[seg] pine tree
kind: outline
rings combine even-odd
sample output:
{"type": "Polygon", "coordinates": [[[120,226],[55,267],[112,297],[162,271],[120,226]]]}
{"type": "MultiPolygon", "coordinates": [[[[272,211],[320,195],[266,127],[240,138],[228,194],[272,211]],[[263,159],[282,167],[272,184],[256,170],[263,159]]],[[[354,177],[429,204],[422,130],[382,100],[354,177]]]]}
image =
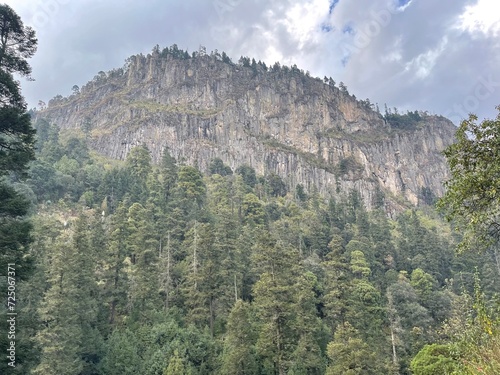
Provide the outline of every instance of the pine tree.
{"type": "Polygon", "coordinates": [[[254,375],[258,374],[258,364],[255,349],[255,345],[257,337],[254,328],[254,319],[252,319],[252,307],[248,304],[239,299],[234,305],[228,318],[227,325],[227,331],[224,340],[224,348],[221,360],[222,364],[221,373],[224,375],[254,375]]]}
{"type": "Polygon", "coordinates": [[[86,371],[92,372],[99,360],[101,344],[101,338],[97,328],[97,302],[94,297],[98,294],[94,275],[95,257],[89,242],[88,221],[83,213],[75,223],[74,231],[66,230],[58,237],[51,256],[51,267],[47,269],[47,277],[50,287],[45,294],[40,309],[40,315],[45,327],[37,334],[37,341],[42,349],[41,362],[34,371],[35,374],[71,374],[86,371]]]}
{"type": "MultiPolygon", "coordinates": [[[[0,273],[2,281],[0,285],[0,292],[1,296],[7,296],[8,277],[8,266],[12,267],[15,271],[14,281],[18,283],[22,280],[27,280],[33,272],[34,259],[29,250],[31,225],[26,218],[29,207],[29,201],[12,187],[11,181],[26,177],[28,162],[34,159],[34,138],[35,132],[31,125],[30,117],[26,110],[26,104],[20,90],[19,84],[14,78],[14,73],[29,78],[31,71],[27,59],[33,56],[37,47],[37,41],[34,30],[24,25],[22,21],[12,8],[3,3],[0,7],[0,164],[0,273]]],[[[18,347],[28,346],[28,342],[23,338],[24,325],[17,325],[18,347]]],[[[0,349],[2,353],[6,353],[10,343],[5,333],[0,338],[0,349]]],[[[7,373],[13,368],[7,366],[7,361],[3,359],[0,363],[0,372],[7,373]]],[[[17,371],[24,371],[23,364],[24,359],[22,354],[19,359],[17,371]]],[[[0,331],[7,332],[8,327],[5,319],[0,325],[0,331]]],[[[0,314],[5,317],[6,297],[0,308],[0,314]]]]}
{"type": "Polygon", "coordinates": [[[125,272],[125,261],[128,251],[127,247],[128,227],[127,223],[128,201],[120,203],[114,215],[110,218],[109,237],[108,245],[103,252],[103,282],[101,294],[104,302],[108,307],[108,321],[111,326],[115,325],[117,318],[125,314],[125,304],[126,296],[127,276],[125,272]]]}
{"type": "Polygon", "coordinates": [[[160,305],[161,307],[158,280],[158,268],[159,244],[155,236],[152,221],[146,209],[140,203],[134,203],[128,210],[127,230],[128,232],[127,245],[128,263],[127,274],[129,282],[128,292],[129,308],[134,318],[139,319],[146,316],[153,311],[160,305]]]}
{"type": "Polygon", "coordinates": [[[163,153],[161,164],[160,169],[161,167],[161,171],[163,186],[163,193],[167,201],[171,196],[177,180],[178,169],[175,158],[171,156],[167,147],[163,153]]]}
{"type": "Polygon", "coordinates": [[[142,368],[141,363],[143,362],[139,354],[138,341],[134,333],[127,329],[123,331],[115,330],[110,336],[106,344],[106,354],[103,360],[102,367],[104,373],[108,375],[133,375],[142,373],[142,368]]]}
{"type": "Polygon", "coordinates": [[[333,341],[328,344],[328,356],[331,362],[326,371],[326,375],[374,375],[380,373],[377,369],[377,359],[375,353],[359,336],[359,332],[347,322],[338,327],[335,333],[333,341]]]}
{"type": "Polygon", "coordinates": [[[255,284],[253,288],[254,303],[257,313],[259,335],[256,346],[258,354],[263,358],[264,367],[278,374],[285,374],[295,363],[294,353],[300,339],[308,354],[316,352],[315,345],[311,340],[317,327],[315,301],[310,280],[302,276],[303,272],[298,251],[285,246],[281,242],[268,237],[264,237],[259,239],[255,246],[253,259],[254,265],[260,272],[259,280],[255,284]]]}
{"type": "Polygon", "coordinates": [[[192,373],[185,365],[182,357],[180,357],[178,352],[177,349],[174,353],[173,357],[170,358],[168,366],[165,370],[164,375],[191,375],[192,373]]]}
{"type": "Polygon", "coordinates": [[[132,149],[126,159],[126,169],[131,177],[129,191],[132,202],[136,202],[145,203],[148,195],[148,188],[147,183],[149,174],[152,172],[151,159],[150,152],[145,144],[132,149]]]}

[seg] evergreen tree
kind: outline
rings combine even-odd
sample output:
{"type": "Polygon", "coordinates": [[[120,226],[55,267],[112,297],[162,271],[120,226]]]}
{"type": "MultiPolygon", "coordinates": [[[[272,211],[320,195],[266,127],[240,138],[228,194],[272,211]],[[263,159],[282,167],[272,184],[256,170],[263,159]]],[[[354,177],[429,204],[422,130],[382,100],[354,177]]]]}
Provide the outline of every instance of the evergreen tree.
{"type": "Polygon", "coordinates": [[[163,194],[167,200],[171,195],[175,186],[177,179],[178,171],[178,167],[175,158],[171,156],[167,147],[163,152],[161,164],[160,168],[162,177],[163,185],[163,194]]]}
{"type": "Polygon", "coordinates": [[[145,203],[148,195],[148,190],[147,183],[149,174],[152,172],[151,159],[150,152],[145,144],[132,149],[126,159],[126,169],[130,175],[130,195],[133,202],[145,203]]]}
{"type": "MultiPolygon", "coordinates": [[[[312,339],[317,328],[316,311],[314,293],[312,289],[311,279],[301,277],[302,273],[298,251],[283,245],[282,243],[271,238],[260,238],[256,245],[254,252],[254,267],[258,267],[261,273],[259,279],[253,287],[254,302],[259,320],[259,335],[256,346],[258,353],[263,359],[263,365],[269,371],[273,371],[278,374],[285,374],[299,359],[294,357],[294,353],[300,340],[302,340],[301,354],[319,353],[317,346],[312,339]]],[[[314,368],[320,368],[316,361],[314,368]]]]}
{"type": "Polygon", "coordinates": [[[179,356],[179,355],[178,351],[175,351],[173,357],[170,358],[168,366],[165,370],[164,375],[190,375],[193,373],[188,369],[186,369],[183,358],[179,356]]]}
{"type": "Polygon", "coordinates": [[[143,362],[139,354],[138,341],[135,335],[128,329],[123,331],[115,330],[108,339],[106,345],[106,353],[102,365],[102,372],[108,375],[131,375],[140,374],[142,369],[141,363],[143,362]]]}
{"type": "Polygon", "coordinates": [[[431,329],[433,322],[428,310],[418,303],[418,296],[413,288],[405,277],[402,274],[398,282],[390,286],[387,290],[388,299],[391,301],[389,315],[392,325],[393,333],[398,334],[393,341],[393,346],[396,350],[396,354],[399,359],[401,368],[408,368],[410,358],[420,350],[422,346],[430,341],[431,329]],[[399,343],[395,347],[394,343],[399,343]]]}
{"type": "Polygon", "coordinates": [[[222,365],[221,372],[224,375],[251,375],[258,374],[258,364],[255,349],[256,338],[254,327],[255,322],[252,316],[252,309],[250,305],[239,299],[234,305],[228,318],[227,326],[227,330],[224,341],[224,349],[221,360],[222,365]]]}
{"type": "Polygon", "coordinates": [[[97,286],[94,278],[95,256],[89,243],[88,220],[83,213],[76,222],[73,233],[65,231],[59,236],[51,257],[51,267],[47,269],[47,277],[50,287],[45,294],[40,309],[40,315],[45,327],[37,334],[37,341],[42,349],[41,362],[34,371],[35,374],[59,374],[90,373],[94,372],[101,355],[102,342],[97,327],[97,302],[94,298],[97,294],[97,286]]]}
{"type": "MultiPolygon", "coordinates": [[[[19,84],[14,78],[13,73],[29,78],[31,71],[27,59],[33,56],[37,47],[37,41],[34,31],[29,27],[25,26],[20,18],[10,6],[1,3],[0,8],[0,166],[0,273],[1,277],[0,292],[1,296],[7,296],[8,276],[12,277],[11,282],[27,280],[33,271],[33,258],[29,250],[31,225],[25,217],[28,212],[29,202],[12,186],[11,181],[26,177],[26,171],[28,162],[34,159],[34,138],[35,132],[31,125],[30,117],[26,110],[26,104],[20,92],[19,84]],[[15,275],[7,274],[14,269],[15,275]]],[[[0,339],[0,348],[2,353],[6,353],[10,343],[5,333],[0,339]]],[[[5,374],[12,369],[7,366],[7,361],[0,361],[0,371],[5,374]]],[[[8,332],[8,326],[5,319],[0,325],[2,332],[8,332]]],[[[23,358],[21,354],[18,371],[23,371],[23,358]]],[[[4,316],[6,305],[5,301],[0,308],[0,312],[4,316]]],[[[18,348],[23,347],[25,343],[18,340],[18,348]]],[[[17,325],[19,331],[25,328],[21,325],[17,325]]]]}
{"type": "Polygon", "coordinates": [[[128,210],[127,230],[128,232],[127,245],[128,263],[127,274],[129,282],[128,292],[129,308],[133,317],[137,319],[146,316],[155,309],[155,306],[160,306],[159,302],[160,298],[159,291],[158,278],[153,275],[157,275],[159,250],[159,244],[155,236],[153,229],[153,224],[147,211],[140,203],[134,203],[128,210]]]}
{"type": "Polygon", "coordinates": [[[230,167],[225,165],[224,164],[221,158],[215,158],[210,162],[208,170],[209,170],[209,174],[218,174],[222,176],[225,176],[230,175],[233,173],[230,167]]]}
{"type": "Polygon", "coordinates": [[[121,203],[110,220],[109,237],[108,245],[102,253],[104,259],[102,269],[104,282],[102,286],[102,294],[104,303],[108,305],[108,321],[111,326],[115,326],[116,318],[125,314],[127,280],[125,270],[125,261],[128,250],[127,246],[128,230],[127,219],[128,201],[121,203]]]}
{"type": "Polygon", "coordinates": [[[361,375],[380,374],[377,364],[377,359],[375,353],[359,336],[359,332],[347,322],[337,328],[334,336],[334,340],[328,344],[328,356],[331,362],[326,371],[326,375],[361,375]]]}

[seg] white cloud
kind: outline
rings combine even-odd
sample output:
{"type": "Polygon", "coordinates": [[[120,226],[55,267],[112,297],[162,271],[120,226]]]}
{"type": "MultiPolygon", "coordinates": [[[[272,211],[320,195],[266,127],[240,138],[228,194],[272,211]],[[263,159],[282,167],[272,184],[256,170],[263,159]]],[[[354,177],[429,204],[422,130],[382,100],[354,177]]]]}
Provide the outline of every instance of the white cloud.
{"type": "Polygon", "coordinates": [[[424,79],[430,75],[433,69],[436,64],[437,60],[440,56],[445,50],[448,43],[448,39],[446,35],[437,47],[429,50],[417,56],[410,61],[405,65],[405,71],[409,71],[414,73],[415,77],[419,79],[424,79]]]}
{"type": "Polygon", "coordinates": [[[329,0],[311,0],[307,2],[298,2],[294,4],[286,11],[284,20],[277,20],[284,25],[292,38],[297,42],[300,49],[310,44],[316,44],[320,41],[321,33],[321,24],[325,22],[329,6],[329,0]]]}
{"type": "Polygon", "coordinates": [[[477,33],[490,34],[496,36],[500,35],[500,13],[498,7],[498,0],[479,0],[475,5],[467,6],[464,12],[460,17],[458,27],[471,33],[477,33]]]}

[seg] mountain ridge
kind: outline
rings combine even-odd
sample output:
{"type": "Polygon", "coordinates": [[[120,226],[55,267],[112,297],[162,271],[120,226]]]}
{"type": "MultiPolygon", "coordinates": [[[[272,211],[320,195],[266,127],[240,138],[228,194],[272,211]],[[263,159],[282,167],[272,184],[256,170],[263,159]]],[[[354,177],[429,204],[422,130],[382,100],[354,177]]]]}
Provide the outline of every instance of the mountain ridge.
{"type": "Polygon", "coordinates": [[[423,191],[435,196],[441,196],[448,171],[442,152],[454,139],[455,126],[446,118],[414,112],[415,117],[393,114],[385,118],[372,108],[368,100],[360,101],[350,94],[341,82],[337,88],[332,79],[313,78],[296,67],[288,68],[276,64],[271,68],[244,57],[238,64],[232,63],[226,55],[196,53],[191,55],[172,47],[161,51],[156,47],[151,54],[131,56],[124,68],[115,69],[107,73],[101,72],[92,80],[68,98],[57,97],[49,101],[48,107],[36,113],[35,118],[43,117],[63,129],[88,130],[90,146],[98,152],[111,158],[123,159],[134,146],[146,143],[157,163],[166,148],[175,157],[206,170],[211,160],[217,157],[234,169],[244,164],[252,166],[258,174],[277,173],[292,189],[300,183],[309,191],[317,190],[320,194],[345,194],[354,189],[358,190],[368,208],[373,207],[377,194],[382,191],[386,197],[386,210],[392,211],[402,204],[393,197],[402,196],[407,205],[417,205],[424,201],[423,191]],[[386,118],[395,119],[392,123],[386,118]]]}

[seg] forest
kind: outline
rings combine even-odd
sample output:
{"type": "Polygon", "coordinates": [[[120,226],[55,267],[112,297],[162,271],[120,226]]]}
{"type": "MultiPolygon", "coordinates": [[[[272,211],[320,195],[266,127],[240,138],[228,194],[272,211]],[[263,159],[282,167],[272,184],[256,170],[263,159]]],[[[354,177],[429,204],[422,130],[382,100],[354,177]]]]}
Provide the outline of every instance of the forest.
{"type": "MultiPolygon", "coordinates": [[[[146,145],[135,145],[124,161],[108,159],[91,150],[87,121],[78,130],[64,131],[41,117],[34,122],[12,73],[30,78],[31,69],[26,60],[36,52],[36,36],[7,5],[1,5],[0,12],[4,32],[0,47],[0,280],[2,327],[0,372],[4,374],[71,375],[177,375],[220,374],[224,375],[497,374],[500,368],[499,319],[500,260],[497,252],[498,222],[498,138],[499,118],[478,125],[473,115],[457,130],[457,143],[446,150],[451,172],[447,195],[439,201],[440,212],[430,203],[389,217],[384,209],[385,194],[379,193],[368,212],[358,190],[325,196],[298,185],[292,190],[279,176],[268,171],[261,176],[248,164],[233,169],[215,157],[206,172],[173,157],[167,148],[156,165],[146,145]]],[[[413,125],[406,117],[388,113],[397,126],[405,127],[413,125]]]]}
{"type": "Polygon", "coordinates": [[[173,158],[166,149],[160,165],[153,165],[146,146],[135,146],[124,162],[105,159],[89,150],[84,135],[59,134],[59,129],[41,118],[36,124],[37,138],[36,160],[31,163],[27,182],[15,184],[31,201],[33,275],[26,281],[18,284],[21,340],[25,346],[18,356],[18,373],[56,374],[409,374],[411,360],[427,344],[452,340],[473,316],[467,309],[479,289],[488,302],[498,291],[499,277],[496,252],[455,254],[455,246],[460,239],[432,208],[411,209],[390,220],[381,208],[367,212],[356,190],[346,196],[323,197],[313,192],[307,194],[300,185],[292,192],[277,175],[259,176],[247,165],[233,171],[218,158],[211,161],[208,175],[173,158]]]}

